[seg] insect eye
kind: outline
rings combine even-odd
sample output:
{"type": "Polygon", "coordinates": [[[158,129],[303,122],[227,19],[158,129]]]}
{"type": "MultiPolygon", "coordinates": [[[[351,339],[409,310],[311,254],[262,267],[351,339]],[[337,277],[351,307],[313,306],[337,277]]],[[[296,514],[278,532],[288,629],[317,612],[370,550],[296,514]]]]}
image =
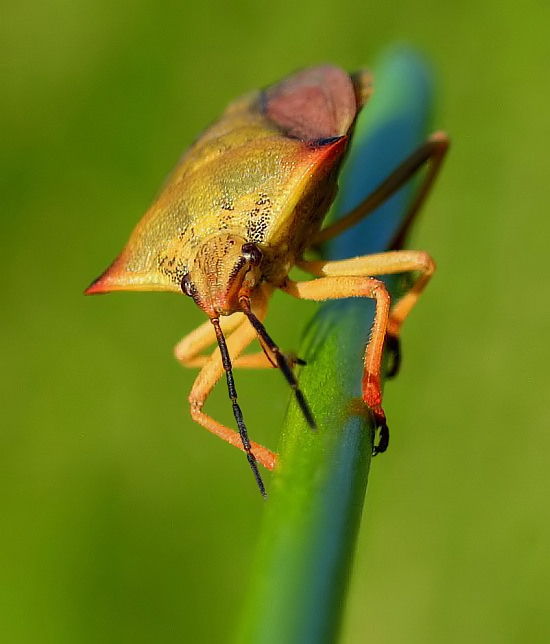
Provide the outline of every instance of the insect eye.
{"type": "Polygon", "coordinates": [[[184,294],[190,297],[193,297],[195,293],[195,288],[190,279],[188,273],[181,279],[181,289],[184,294]]]}
{"type": "Polygon", "coordinates": [[[253,266],[258,266],[262,259],[262,252],[256,244],[252,243],[245,243],[242,247],[241,251],[244,258],[253,266]]]}

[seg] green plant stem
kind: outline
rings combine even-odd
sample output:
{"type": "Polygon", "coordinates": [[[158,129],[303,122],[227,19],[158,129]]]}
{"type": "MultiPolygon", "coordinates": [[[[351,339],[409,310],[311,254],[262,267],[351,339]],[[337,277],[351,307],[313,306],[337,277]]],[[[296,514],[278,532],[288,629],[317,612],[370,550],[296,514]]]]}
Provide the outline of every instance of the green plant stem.
{"type": "MultiPolygon", "coordinates": [[[[318,432],[311,432],[295,403],[291,403],[284,425],[280,449],[280,464],[273,475],[249,591],[244,607],[236,641],[242,644],[304,644],[336,641],[341,622],[353,556],[367,485],[374,435],[371,414],[361,402],[362,358],[374,311],[373,302],[359,298],[325,303],[309,325],[299,355],[308,361],[300,374],[300,385],[310,404],[319,427],[318,432]]],[[[365,110],[357,126],[354,143],[341,183],[341,194],[335,207],[336,216],[359,202],[391,170],[424,139],[429,91],[423,64],[410,53],[397,52],[388,57],[375,77],[379,94],[365,110]]],[[[383,250],[397,227],[411,193],[410,186],[400,192],[371,217],[327,247],[325,256],[332,258],[358,255],[383,250]]],[[[399,286],[394,279],[387,284],[394,295],[399,286]]]]}

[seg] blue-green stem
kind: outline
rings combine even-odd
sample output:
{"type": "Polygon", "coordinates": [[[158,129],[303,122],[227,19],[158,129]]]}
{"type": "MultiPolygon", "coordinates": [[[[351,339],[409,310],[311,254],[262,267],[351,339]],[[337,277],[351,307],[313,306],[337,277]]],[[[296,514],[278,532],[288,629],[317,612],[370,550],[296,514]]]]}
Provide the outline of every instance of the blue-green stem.
{"type": "MultiPolygon", "coordinates": [[[[280,463],[272,479],[250,585],[236,639],[241,644],[315,644],[336,642],[341,623],[356,540],[366,492],[374,435],[372,417],[361,401],[362,358],[374,312],[373,302],[359,298],[325,303],[308,326],[299,354],[308,364],[300,372],[300,385],[310,404],[319,428],[317,432],[311,432],[295,403],[291,403],[284,425],[280,447],[280,463]]],[[[336,217],[354,207],[425,138],[431,92],[424,63],[410,52],[396,51],[387,56],[375,70],[375,94],[359,118],[352,148],[341,178],[340,194],[331,215],[336,217]]],[[[361,255],[384,250],[398,227],[411,195],[411,186],[407,186],[363,222],[327,245],[324,255],[330,259],[361,255]]],[[[387,283],[395,293],[397,282],[387,283]]]]}

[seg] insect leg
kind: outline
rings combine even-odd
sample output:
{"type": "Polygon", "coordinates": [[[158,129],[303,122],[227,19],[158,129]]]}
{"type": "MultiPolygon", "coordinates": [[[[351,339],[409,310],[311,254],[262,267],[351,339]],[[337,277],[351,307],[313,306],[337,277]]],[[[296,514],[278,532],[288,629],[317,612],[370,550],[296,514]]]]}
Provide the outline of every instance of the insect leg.
{"type": "Polygon", "coordinates": [[[280,289],[299,299],[308,299],[319,301],[352,297],[367,297],[375,299],[376,303],[375,317],[371,331],[371,335],[364,354],[364,366],[362,384],[363,400],[373,412],[377,426],[380,430],[380,442],[374,449],[374,453],[385,451],[389,440],[389,433],[384,412],[382,406],[382,394],[380,373],[384,344],[390,309],[390,296],[383,282],[372,277],[350,276],[328,276],[309,281],[297,282],[288,280],[280,289]]]}
{"type": "MultiPolygon", "coordinates": [[[[221,357],[220,349],[218,347],[208,359],[196,378],[189,396],[190,409],[192,418],[203,427],[239,449],[246,451],[239,433],[223,425],[202,411],[204,405],[214,386],[225,372],[221,357]]],[[[256,332],[245,318],[227,339],[227,347],[230,355],[235,358],[256,338],[256,332]]],[[[266,468],[272,470],[276,463],[276,455],[266,448],[254,442],[250,442],[251,451],[256,460],[266,468]]],[[[258,299],[258,315],[263,318],[267,307],[264,299],[258,299]]]]}
{"type": "MultiPolygon", "coordinates": [[[[210,356],[202,353],[205,349],[216,343],[216,334],[211,322],[207,320],[183,338],[174,348],[175,357],[184,367],[202,367],[210,360],[210,356]]],[[[276,364],[270,361],[263,351],[256,353],[238,356],[233,362],[233,368],[249,368],[254,369],[277,368],[276,364]]],[[[237,312],[229,316],[221,317],[220,322],[222,330],[226,338],[240,325],[247,322],[243,313],[237,312]]],[[[263,319],[267,312],[267,297],[258,300],[254,299],[255,308],[258,307],[257,314],[263,319]]]]}
{"type": "Polygon", "coordinates": [[[338,261],[302,261],[298,263],[299,267],[308,272],[321,277],[330,276],[373,276],[412,272],[418,272],[419,275],[410,288],[393,305],[391,309],[388,323],[387,332],[390,336],[398,337],[402,325],[428,283],[435,270],[435,263],[429,254],[423,251],[401,250],[375,254],[338,261]]]}
{"type": "Polygon", "coordinates": [[[433,184],[441,168],[444,158],[449,146],[449,141],[445,133],[436,132],[401,164],[362,202],[350,212],[319,232],[311,246],[316,246],[333,238],[358,222],[371,213],[402,187],[408,181],[429,161],[426,173],[404,217],[402,225],[390,245],[392,249],[400,248],[414,218],[428,195],[433,184]]]}
{"type": "MultiPolygon", "coordinates": [[[[201,353],[216,342],[216,338],[215,331],[209,319],[202,324],[187,335],[175,346],[174,353],[177,360],[185,367],[203,367],[211,357],[201,353]]],[[[228,336],[232,331],[245,321],[245,316],[241,313],[237,313],[220,319],[222,331],[228,336]]]]}

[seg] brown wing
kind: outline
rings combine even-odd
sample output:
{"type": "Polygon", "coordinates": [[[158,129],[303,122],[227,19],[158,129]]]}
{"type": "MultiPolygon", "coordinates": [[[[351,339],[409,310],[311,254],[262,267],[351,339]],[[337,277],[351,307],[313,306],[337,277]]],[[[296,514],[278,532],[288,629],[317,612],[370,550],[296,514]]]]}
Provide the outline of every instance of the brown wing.
{"type": "Polygon", "coordinates": [[[353,123],[359,108],[356,97],[356,90],[349,75],[338,67],[332,66],[321,66],[301,71],[262,92],[261,105],[263,113],[288,135],[306,141],[327,139],[346,135],[353,123]]]}

